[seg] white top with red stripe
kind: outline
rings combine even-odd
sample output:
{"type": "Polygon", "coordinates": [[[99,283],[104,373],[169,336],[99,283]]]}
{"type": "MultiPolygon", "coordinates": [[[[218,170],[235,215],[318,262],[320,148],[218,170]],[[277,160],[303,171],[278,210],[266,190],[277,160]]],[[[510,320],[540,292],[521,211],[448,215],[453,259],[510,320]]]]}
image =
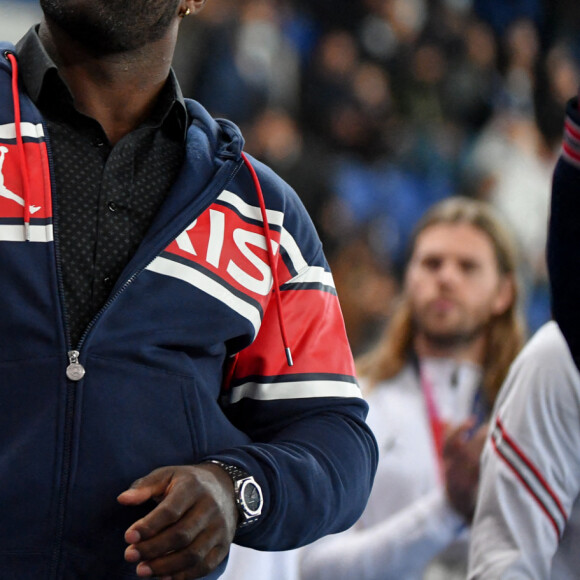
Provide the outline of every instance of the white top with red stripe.
{"type": "Polygon", "coordinates": [[[577,501],[580,493],[580,376],[556,322],[550,322],[540,329],[515,361],[497,400],[489,436],[482,458],[482,471],[477,511],[472,529],[469,570],[469,579],[537,579],[572,580],[580,577],[580,506],[577,501]]]}
{"type": "MultiPolygon", "coordinates": [[[[379,464],[370,498],[364,513],[355,526],[340,534],[328,536],[302,549],[301,580],[423,580],[427,579],[464,580],[466,571],[468,530],[462,517],[454,511],[446,497],[445,490],[438,473],[438,464],[427,411],[417,369],[410,362],[395,378],[378,384],[366,397],[370,408],[367,420],[376,437],[379,448],[379,464]]],[[[481,369],[469,363],[445,359],[422,359],[421,367],[432,384],[433,397],[441,419],[451,425],[459,424],[470,416],[481,379],[481,369]]]]}

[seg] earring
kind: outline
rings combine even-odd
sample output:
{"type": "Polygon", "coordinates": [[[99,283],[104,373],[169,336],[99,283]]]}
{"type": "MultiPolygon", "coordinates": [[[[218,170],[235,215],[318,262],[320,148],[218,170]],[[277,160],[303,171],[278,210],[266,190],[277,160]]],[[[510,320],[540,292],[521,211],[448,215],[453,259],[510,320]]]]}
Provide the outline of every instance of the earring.
{"type": "Polygon", "coordinates": [[[188,6],[185,10],[181,10],[179,14],[179,16],[183,18],[184,17],[188,16],[191,12],[190,8],[188,6]]]}

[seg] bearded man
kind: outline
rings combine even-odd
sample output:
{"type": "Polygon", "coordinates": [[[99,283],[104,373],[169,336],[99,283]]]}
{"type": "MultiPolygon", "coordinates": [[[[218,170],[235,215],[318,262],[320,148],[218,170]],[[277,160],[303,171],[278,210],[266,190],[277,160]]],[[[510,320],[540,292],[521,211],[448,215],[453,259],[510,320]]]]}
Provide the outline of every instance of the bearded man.
{"type": "Polygon", "coordinates": [[[467,540],[475,506],[479,477],[479,461],[494,400],[510,365],[524,342],[523,324],[517,309],[516,257],[513,240],[500,219],[488,204],[455,196],[432,207],[417,225],[405,274],[404,292],[380,342],[356,364],[370,410],[368,419],[379,444],[379,467],[367,508],[356,525],[344,533],[326,538],[302,549],[302,580],[387,580],[435,578],[464,579],[467,571],[467,540]]]}

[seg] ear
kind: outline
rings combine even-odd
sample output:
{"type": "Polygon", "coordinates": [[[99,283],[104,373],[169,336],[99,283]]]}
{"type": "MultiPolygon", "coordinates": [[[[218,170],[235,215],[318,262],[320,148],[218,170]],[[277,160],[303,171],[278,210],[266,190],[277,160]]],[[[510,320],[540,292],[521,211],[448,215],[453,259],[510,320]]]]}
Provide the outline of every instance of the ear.
{"type": "Polygon", "coordinates": [[[513,303],[515,295],[515,286],[513,276],[509,275],[510,276],[503,276],[500,280],[498,290],[492,304],[492,314],[495,316],[501,316],[513,303]]]}
{"type": "Polygon", "coordinates": [[[186,0],[187,7],[190,9],[190,14],[194,14],[200,11],[203,7],[206,2],[206,0],[186,0]]]}

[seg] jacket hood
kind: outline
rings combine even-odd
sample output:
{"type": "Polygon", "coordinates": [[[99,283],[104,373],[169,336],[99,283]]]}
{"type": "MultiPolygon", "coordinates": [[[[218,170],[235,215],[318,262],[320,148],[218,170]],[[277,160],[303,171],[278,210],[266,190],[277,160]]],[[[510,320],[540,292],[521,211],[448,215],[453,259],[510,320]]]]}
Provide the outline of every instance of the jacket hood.
{"type": "Polygon", "coordinates": [[[210,146],[216,156],[225,159],[240,159],[245,142],[240,130],[237,125],[226,119],[215,119],[210,114],[200,103],[191,99],[185,99],[187,111],[192,120],[192,125],[202,131],[206,136],[210,146]]]}

